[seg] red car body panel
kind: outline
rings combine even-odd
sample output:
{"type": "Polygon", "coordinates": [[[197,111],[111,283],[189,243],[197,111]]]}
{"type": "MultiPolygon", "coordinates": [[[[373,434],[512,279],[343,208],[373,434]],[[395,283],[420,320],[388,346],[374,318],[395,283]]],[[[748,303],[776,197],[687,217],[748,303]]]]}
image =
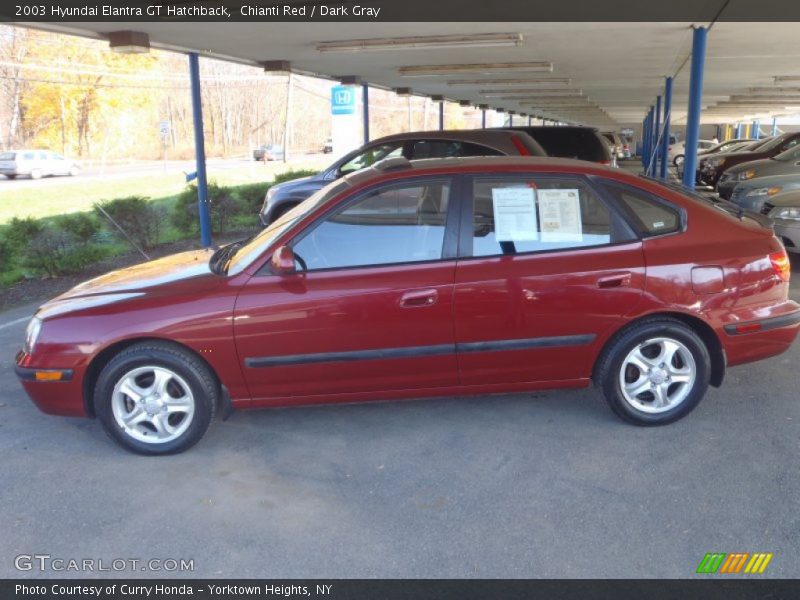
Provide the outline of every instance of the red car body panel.
{"type": "Polygon", "coordinates": [[[69,369],[70,380],[57,382],[21,381],[41,411],[74,417],[91,414],[91,394],[84,382],[95,376],[106,352],[140,339],[169,339],[188,347],[209,364],[229,393],[234,408],[278,406],[587,386],[598,355],[614,334],[631,321],[653,314],[674,314],[704,323],[720,343],[729,366],[780,354],[792,344],[800,329],[798,321],[735,336],[724,327],[796,314],[800,306],[788,299],[788,283],[776,275],[768,255],[783,250],[772,232],[749,220],[731,217],[651,181],[583,162],[542,159],[474,159],[419,161],[410,169],[379,171],[369,169],[350,176],[332,201],[311,211],[240,274],[228,277],[210,273],[205,253],[186,253],[97,278],[44,305],[38,313],[46,322],[33,354],[19,353],[16,366],[23,370],[69,369]],[[534,254],[442,260],[435,262],[314,272],[279,276],[263,272],[272,252],[333,206],[367,186],[417,176],[505,173],[573,173],[618,181],[662,197],[687,212],[686,231],[617,245],[534,254]]]}

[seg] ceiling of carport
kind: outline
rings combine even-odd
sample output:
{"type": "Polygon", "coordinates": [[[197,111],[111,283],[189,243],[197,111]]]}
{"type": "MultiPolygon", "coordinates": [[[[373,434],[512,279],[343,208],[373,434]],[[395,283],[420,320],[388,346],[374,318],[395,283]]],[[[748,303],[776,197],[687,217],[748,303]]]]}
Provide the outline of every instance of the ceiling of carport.
{"type": "MultiPolygon", "coordinates": [[[[153,47],[179,51],[198,51],[203,55],[255,65],[274,60],[287,60],[299,72],[335,78],[354,75],[371,84],[387,88],[410,87],[415,94],[432,95],[568,121],[605,127],[639,124],[657,95],[662,93],[665,75],[676,75],[673,102],[673,122],[679,125],[685,121],[689,82],[692,23],[353,23],[178,23],[146,22],[138,23],[84,23],[35,25],[40,28],[100,38],[110,31],[129,29],[148,33],[153,47]],[[321,53],[316,47],[321,42],[416,36],[462,35],[467,37],[487,33],[521,33],[524,43],[514,47],[438,48],[321,53]],[[532,62],[552,62],[552,73],[506,71],[428,76],[402,76],[399,69],[406,66],[532,62]],[[583,94],[579,102],[548,100],[557,93],[523,95],[512,92],[516,88],[561,88],[583,94]],[[536,79],[539,83],[512,85],[491,84],[490,79],[536,79]],[[513,99],[483,95],[482,90],[508,90],[513,99]],[[569,78],[569,85],[540,83],[547,78],[569,78]],[[451,85],[447,83],[459,79],[483,80],[473,85],[451,85]],[[576,108],[575,104],[585,104],[598,109],[576,108]]],[[[800,82],[780,84],[787,92],[771,93],[779,88],[773,77],[800,75],[800,51],[796,50],[800,23],[741,23],[717,22],[709,32],[703,102],[705,123],[723,123],[800,111],[788,108],[800,105],[800,82]],[[771,98],[766,103],[753,97],[771,98]]]]}

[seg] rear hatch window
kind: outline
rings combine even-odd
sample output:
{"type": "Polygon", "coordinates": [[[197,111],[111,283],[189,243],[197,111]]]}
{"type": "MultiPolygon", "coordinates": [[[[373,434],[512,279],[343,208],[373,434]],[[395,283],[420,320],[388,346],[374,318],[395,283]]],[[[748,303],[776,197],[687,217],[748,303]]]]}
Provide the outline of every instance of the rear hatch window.
{"type": "Polygon", "coordinates": [[[2,152],[4,153],[0,153],[0,161],[11,161],[15,160],[15,153],[11,152],[2,152]]]}
{"type": "Polygon", "coordinates": [[[608,162],[610,157],[606,148],[598,134],[590,129],[581,129],[554,126],[539,128],[528,132],[544,149],[549,156],[585,160],[595,162],[608,162]]]}

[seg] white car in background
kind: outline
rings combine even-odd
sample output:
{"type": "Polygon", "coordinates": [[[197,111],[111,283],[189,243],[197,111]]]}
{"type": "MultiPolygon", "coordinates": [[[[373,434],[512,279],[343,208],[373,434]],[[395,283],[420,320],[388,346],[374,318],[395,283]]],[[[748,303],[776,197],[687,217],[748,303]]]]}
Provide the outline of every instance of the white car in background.
{"type": "MultiPolygon", "coordinates": [[[[685,154],[685,141],[678,141],[671,137],[668,147],[668,158],[671,163],[676,166],[680,166],[683,162],[685,154]]],[[[698,140],[698,152],[701,153],[716,146],[720,142],[713,140],[698,140]]]]}
{"type": "Polygon", "coordinates": [[[33,179],[37,179],[47,176],[76,176],[80,171],[80,167],[76,162],[66,159],[58,153],[42,150],[14,150],[0,153],[0,173],[10,179],[22,176],[28,176],[33,179]]]}

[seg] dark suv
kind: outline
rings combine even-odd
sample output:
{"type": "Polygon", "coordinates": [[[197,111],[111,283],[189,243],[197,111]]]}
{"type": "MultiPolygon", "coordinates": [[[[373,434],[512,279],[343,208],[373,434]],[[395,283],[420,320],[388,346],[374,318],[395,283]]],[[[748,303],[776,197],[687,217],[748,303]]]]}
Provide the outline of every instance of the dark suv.
{"type": "Polygon", "coordinates": [[[544,149],[524,132],[492,129],[413,132],[392,135],[377,139],[339,159],[325,170],[315,175],[275,185],[269,188],[259,216],[263,225],[268,225],[328,184],[343,176],[368,167],[385,158],[402,157],[409,159],[448,158],[482,156],[548,156],[544,149]]]}
{"type": "Polygon", "coordinates": [[[548,156],[583,160],[608,165],[614,164],[607,144],[597,129],[589,127],[575,126],[519,126],[508,128],[519,131],[524,131],[543,147],[548,156]]]}

